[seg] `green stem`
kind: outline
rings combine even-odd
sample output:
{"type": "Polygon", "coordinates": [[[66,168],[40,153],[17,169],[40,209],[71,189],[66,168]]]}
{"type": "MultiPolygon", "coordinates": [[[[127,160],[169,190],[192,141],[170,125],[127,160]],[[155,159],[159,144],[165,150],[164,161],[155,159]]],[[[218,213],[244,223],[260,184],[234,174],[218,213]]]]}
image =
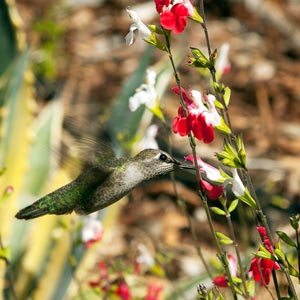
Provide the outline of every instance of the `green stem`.
{"type": "Polygon", "coordinates": [[[295,227],[296,241],[297,256],[298,262],[298,280],[300,284],[300,249],[299,234],[299,229],[296,229],[295,227]]]}
{"type": "Polygon", "coordinates": [[[244,270],[242,263],[241,257],[239,249],[238,244],[234,230],[233,223],[232,225],[231,215],[227,208],[226,204],[222,202],[224,210],[226,214],[226,218],[230,233],[231,239],[233,240],[233,244],[237,258],[239,267],[239,271],[242,281],[242,283],[245,295],[245,298],[250,300],[251,298],[248,291],[246,283],[246,278],[244,270]]]}
{"type": "MultiPolygon", "coordinates": [[[[191,133],[189,133],[188,136],[193,155],[194,163],[196,170],[196,176],[198,183],[198,192],[207,216],[208,222],[210,229],[212,235],[217,249],[218,255],[222,263],[225,270],[234,299],[237,300],[237,296],[231,274],[228,265],[228,263],[225,252],[224,252],[216,235],[216,232],[213,223],[208,204],[206,195],[203,191],[201,186],[200,181],[201,176],[197,160],[196,147],[195,139],[191,133]]],[[[181,84],[179,76],[173,58],[170,45],[170,37],[169,33],[163,29],[166,41],[166,47],[169,58],[173,69],[174,75],[179,91],[180,103],[183,108],[184,113],[186,118],[188,115],[187,108],[186,108],[183,97],[181,89],[181,84]]]]}
{"type": "MultiPolygon", "coordinates": [[[[12,297],[12,299],[17,300],[18,300],[18,298],[15,289],[14,284],[15,280],[13,271],[12,266],[10,260],[6,257],[0,257],[1,260],[2,258],[5,262],[7,268],[8,276],[9,285],[12,297]]],[[[0,249],[4,250],[4,247],[1,236],[0,237],[0,249]]]]}

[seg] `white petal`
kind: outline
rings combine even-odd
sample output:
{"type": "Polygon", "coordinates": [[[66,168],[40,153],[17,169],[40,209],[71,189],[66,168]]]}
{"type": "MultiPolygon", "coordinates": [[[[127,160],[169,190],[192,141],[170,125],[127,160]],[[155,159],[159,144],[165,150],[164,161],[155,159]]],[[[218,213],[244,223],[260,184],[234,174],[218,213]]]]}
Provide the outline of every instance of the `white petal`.
{"type": "Polygon", "coordinates": [[[130,46],[135,42],[135,31],[137,30],[137,26],[135,23],[131,25],[129,29],[129,33],[125,36],[125,40],[127,45],[130,46]]]}
{"type": "Polygon", "coordinates": [[[233,168],[232,171],[233,178],[232,183],[232,189],[233,193],[237,196],[243,196],[245,191],[245,188],[239,176],[236,168],[233,168]]]}

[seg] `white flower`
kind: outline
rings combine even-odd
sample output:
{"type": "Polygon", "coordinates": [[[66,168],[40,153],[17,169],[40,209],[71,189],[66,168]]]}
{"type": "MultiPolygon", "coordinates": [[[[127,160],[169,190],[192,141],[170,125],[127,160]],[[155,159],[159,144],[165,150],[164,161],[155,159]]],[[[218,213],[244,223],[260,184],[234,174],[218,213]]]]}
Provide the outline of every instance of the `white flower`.
{"type": "Polygon", "coordinates": [[[139,31],[138,32],[142,37],[144,39],[150,39],[151,33],[151,32],[147,26],[142,22],[140,18],[136,12],[127,8],[126,10],[133,21],[134,23],[130,26],[129,31],[129,32],[125,37],[126,44],[130,46],[131,45],[135,42],[135,31],[139,31]]]}
{"type": "Polygon", "coordinates": [[[232,184],[232,190],[236,197],[237,196],[243,196],[245,192],[245,188],[239,176],[236,168],[231,168],[233,177],[232,184]]]}
{"type": "Polygon", "coordinates": [[[209,95],[205,95],[204,97],[209,108],[204,114],[205,119],[207,123],[207,124],[211,124],[214,127],[221,125],[221,119],[218,113],[214,104],[214,102],[216,99],[214,95],[208,94],[209,95]]]}
{"type": "Polygon", "coordinates": [[[98,211],[87,216],[85,216],[83,222],[83,226],[81,234],[82,240],[84,243],[88,243],[92,241],[96,241],[100,239],[102,235],[103,231],[103,227],[101,222],[98,219],[98,211]]]}
{"type": "Polygon", "coordinates": [[[157,143],[155,138],[157,134],[158,130],[158,126],[154,124],[151,124],[147,129],[141,141],[136,145],[140,152],[141,150],[149,148],[154,149],[158,149],[159,147],[157,143]]]}
{"type": "Polygon", "coordinates": [[[139,244],[138,247],[138,249],[140,253],[138,257],[136,259],[137,263],[146,265],[149,269],[150,268],[154,265],[155,262],[154,259],[148,250],[143,244],[139,244]]]}
{"type": "Polygon", "coordinates": [[[221,74],[227,73],[230,69],[230,64],[228,58],[228,57],[230,46],[228,43],[224,43],[220,48],[217,59],[215,64],[215,68],[218,74],[223,75],[221,74]]]}
{"type": "Polygon", "coordinates": [[[145,104],[147,108],[152,109],[156,108],[157,94],[155,88],[155,84],[156,74],[153,70],[147,69],[146,74],[146,83],[141,85],[140,87],[136,89],[136,93],[129,99],[129,107],[130,111],[136,111],[139,107],[140,105],[145,104]]]}

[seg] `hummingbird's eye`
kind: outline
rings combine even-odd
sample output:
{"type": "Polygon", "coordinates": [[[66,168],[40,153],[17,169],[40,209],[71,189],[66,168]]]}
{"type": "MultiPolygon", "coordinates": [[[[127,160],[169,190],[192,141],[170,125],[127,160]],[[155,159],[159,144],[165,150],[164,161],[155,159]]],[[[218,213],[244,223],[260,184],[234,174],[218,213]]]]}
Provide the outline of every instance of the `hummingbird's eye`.
{"type": "Polygon", "coordinates": [[[159,157],[160,160],[163,161],[167,161],[168,158],[166,154],[162,153],[161,153],[159,157]]]}

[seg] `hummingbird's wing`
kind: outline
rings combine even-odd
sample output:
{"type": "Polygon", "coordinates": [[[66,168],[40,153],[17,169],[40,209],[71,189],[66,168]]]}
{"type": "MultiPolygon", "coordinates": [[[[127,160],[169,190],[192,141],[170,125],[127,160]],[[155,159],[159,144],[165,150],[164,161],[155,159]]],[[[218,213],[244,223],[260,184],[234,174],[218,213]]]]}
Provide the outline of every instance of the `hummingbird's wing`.
{"type": "Polygon", "coordinates": [[[97,187],[101,185],[109,176],[114,169],[114,168],[118,166],[118,161],[115,157],[112,147],[107,143],[99,142],[90,134],[82,134],[79,129],[76,138],[71,137],[74,135],[64,135],[64,141],[67,141],[70,146],[65,148],[65,152],[70,152],[63,156],[68,159],[63,159],[62,165],[67,165],[67,169],[73,174],[78,174],[78,170],[82,168],[82,172],[78,175],[76,179],[36,201],[31,205],[19,211],[16,215],[17,218],[22,219],[32,219],[47,214],[64,214],[71,213],[78,204],[83,202],[90,197],[97,187]]]}

